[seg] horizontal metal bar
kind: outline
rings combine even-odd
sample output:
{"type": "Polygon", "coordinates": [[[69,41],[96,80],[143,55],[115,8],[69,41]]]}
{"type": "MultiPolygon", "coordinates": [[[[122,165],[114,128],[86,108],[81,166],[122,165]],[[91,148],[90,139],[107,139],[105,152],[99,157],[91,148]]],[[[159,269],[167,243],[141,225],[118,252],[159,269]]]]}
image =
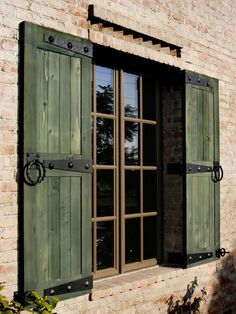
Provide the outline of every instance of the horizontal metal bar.
{"type": "Polygon", "coordinates": [[[91,44],[86,41],[87,42],[73,40],[59,37],[52,34],[44,34],[44,42],[48,43],[55,46],[77,53],[91,57],[93,56],[93,51],[92,44],[91,44]]]}
{"type": "Polygon", "coordinates": [[[192,84],[195,85],[207,87],[212,88],[212,87],[209,80],[206,79],[199,76],[188,74],[187,76],[186,74],[186,83],[192,84]]]}
{"type": "Polygon", "coordinates": [[[87,159],[83,159],[71,160],[67,159],[69,160],[43,160],[43,163],[45,167],[51,170],[55,169],[58,170],[63,170],[77,172],[92,173],[92,160],[87,159]]]}
{"type": "Polygon", "coordinates": [[[213,257],[213,253],[211,252],[206,252],[202,253],[197,253],[191,254],[187,254],[186,259],[187,257],[186,263],[189,264],[201,261],[202,260],[203,260],[213,257]]]}
{"type": "Polygon", "coordinates": [[[93,277],[91,276],[84,278],[73,281],[68,282],[60,285],[48,288],[44,290],[44,295],[47,296],[60,295],[64,294],[71,293],[84,290],[91,290],[93,287],[93,277]]]}
{"type": "Polygon", "coordinates": [[[201,165],[197,164],[188,163],[186,164],[175,163],[171,164],[167,164],[167,173],[170,174],[176,174],[183,175],[185,172],[186,174],[199,173],[212,172],[213,168],[212,166],[201,165]]]}

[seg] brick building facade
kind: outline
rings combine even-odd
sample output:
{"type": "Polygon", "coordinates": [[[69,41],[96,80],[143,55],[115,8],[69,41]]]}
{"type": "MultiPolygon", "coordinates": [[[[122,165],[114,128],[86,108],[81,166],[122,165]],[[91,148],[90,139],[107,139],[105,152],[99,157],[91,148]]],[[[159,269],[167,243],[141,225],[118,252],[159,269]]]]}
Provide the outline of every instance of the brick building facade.
{"type": "MultiPolygon", "coordinates": [[[[230,253],[225,257],[185,269],[179,266],[172,267],[168,264],[164,267],[164,262],[168,262],[168,258],[164,256],[162,265],[149,267],[118,275],[94,280],[92,293],[62,301],[58,304],[58,313],[169,313],[179,299],[181,302],[188,286],[197,278],[198,285],[195,290],[192,299],[202,296],[202,289],[207,292],[205,300],[200,300],[200,313],[233,313],[236,308],[236,231],[235,227],[236,217],[235,209],[236,203],[235,189],[236,183],[236,171],[234,163],[236,151],[236,113],[234,109],[236,102],[236,27],[235,23],[236,5],[234,0],[221,1],[215,0],[156,1],[148,0],[130,1],[90,0],[1,0],[0,5],[0,209],[0,282],[4,282],[6,295],[10,296],[19,289],[19,245],[20,221],[18,179],[18,156],[20,140],[18,131],[20,127],[19,114],[20,109],[19,100],[19,25],[23,20],[81,38],[90,40],[95,47],[110,48],[114,53],[119,52],[139,61],[162,65],[168,69],[176,69],[192,71],[219,80],[219,113],[220,161],[224,171],[224,177],[220,186],[220,247],[226,248],[230,253]],[[93,5],[93,9],[89,17],[89,6],[93,5]]],[[[166,126],[164,133],[164,152],[162,157],[165,163],[178,161],[181,157],[178,139],[182,137],[181,118],[182,98],[181,87],[177,78],[163,90],[163,122],[166,126]],[[175,143],[167,136],[177,134],[175,143]]],[[[182,239],[179,235],[182,229],[181,194],[176,187],[181,185],[181,178],[178,174],[170,179],[164,166],[165,195],[163,223],[165,227],[164,255],[169,250],[176,251],[181,250],[182,239]]]]}

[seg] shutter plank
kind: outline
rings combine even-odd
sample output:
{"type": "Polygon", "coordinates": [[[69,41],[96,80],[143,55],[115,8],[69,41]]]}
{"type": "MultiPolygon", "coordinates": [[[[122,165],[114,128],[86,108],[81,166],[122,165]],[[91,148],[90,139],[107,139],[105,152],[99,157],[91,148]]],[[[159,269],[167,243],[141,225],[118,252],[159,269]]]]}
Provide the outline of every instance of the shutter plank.
{"type": "Polygon", "coordinates": [[[49,51],[49,83],[48,87],[49,91],[49,95],[48,124],[48,152],[53,153],[59,153],[60,147],[59,135],[60,119],[59,120],[60,112],[60,106],[59,108],[60,100],[60,94],[59,90],[60,86],[59,82],[60,78],[59,67],[60,58],[59,54],[54,53],[49,51]]]}
{"type": "Polygon", "coordinates": [[[65,153],[69,154],[71,150],[71,131],[70,133],[71,125],[71,92],[70,88],[71,84],[71,78],[70,71],[71,73],[70,57],[62,55],[60,55],[60,98],[59,96],[60,102],[60,109],[59,107],[60,113],[60,153],[65,153]]]}
{"type": "Polygon", "coordinates": [[[70,266],[71,244],[71,225],[70,227],[71,219],[71,179],[67,177],[63,177],[65,178],[60,178],[60,262],[61,274],[62,278],[67,277],[67,279],[70,275],[70,266]]]}
{"type": "Polygon", "coordinates": [[[36,187],[36,206],[37,210],[36,215],[36,232],[37,236],[36,241],[37,273],[37,277],[39,282],[43,282],[48,280],[48,258],[49,260],[48,242],[48,198],[46,197],[48,192],[48,180],[45,180],[44,182],[36,187]]]}
{"type": "Polygon", "coordinates": [[[49,184],[48,189],[48,196],[49,218],[49,222],[48,220],[49,226],[49,279],[52,280],[60,278],[60,237],[59,239],[60,231],[60,213],[59,209],[60,205],[60,193],[59,195],[60,187],[60,177],[48,177],[49,184]]]}
{"type": "Polygon", "coordinates": [[[81,252],[81,227],[82,225],[81,218],[82,198],[81,200],[82,190],[81,177],[74,177],[72,178],[71,179],[71,274],[72,276],[76,276],[76,274],[81,273],[81,263],[82,259],[81,252]]]}
{"type": "Polygon", "coordinates": [[[47,147],[48,123],[48,80],[49,76],[48,69],[48,65],[49,59],[47,51],[37,50],[38,63],[37,66],[38,71],[37,90],[37,98],[38,104],[36,109],[37,111],[37,152],[43,152],[47,151],[47,147]]]}
{"type": "Polygon", "coordinates": [[[81,63],[80,59],[76,58],[71,58],[71,153],[74,154],[81,154],[81,147],[82,143],[81,138],[81,117],[82,119],[81,112],[81,78],[80,80],[81,74],[81,63]]]}

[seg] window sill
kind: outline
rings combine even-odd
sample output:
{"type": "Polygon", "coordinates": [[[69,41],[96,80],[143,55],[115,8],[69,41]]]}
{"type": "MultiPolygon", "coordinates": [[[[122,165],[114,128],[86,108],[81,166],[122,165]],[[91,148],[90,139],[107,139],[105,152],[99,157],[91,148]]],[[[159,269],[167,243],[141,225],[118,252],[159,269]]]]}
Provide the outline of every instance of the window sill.
{"type": "Polygon", "coordinates": [[[96,300],[128,291],[143,287],[170,279],[172,278],[179,277],[184,270],[184,269],[180,268],[166,267],[158,266],[140,270],[125,274],[103,279],[95,280],[93,289],[90,295],[90,300],[92,301],[96,300]]]}

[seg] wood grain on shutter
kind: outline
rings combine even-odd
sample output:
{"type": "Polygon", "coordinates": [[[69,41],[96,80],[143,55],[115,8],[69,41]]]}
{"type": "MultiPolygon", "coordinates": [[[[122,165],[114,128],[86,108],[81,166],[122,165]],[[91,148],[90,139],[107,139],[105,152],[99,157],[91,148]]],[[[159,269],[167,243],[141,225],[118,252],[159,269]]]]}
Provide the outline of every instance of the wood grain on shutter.
{"type": "MultiPolygon", "coordinates": [[[[51,33],[63,38],[72,36],[39,27],[25,22],[24,27],[24,147],[23,157],[26,163],[26,153],[37,152],[41,159],[51,160],[56,159],[66,160],[82,158],[82,159],[91,159],[91,136],[90,123],[91,101],[91,59],[44,42],[44,33],[51,33]]],[[[91,175],[59,170],[47,170],[46,177],[43,182],[33,187],[24,185],[24,203],[23,207],[24,217],[24,249],[21,253],[24,263],[23,291],[36,290],[42,293],[44,289],[80,278],[90,276],[91,270],[91,175]]]]}

